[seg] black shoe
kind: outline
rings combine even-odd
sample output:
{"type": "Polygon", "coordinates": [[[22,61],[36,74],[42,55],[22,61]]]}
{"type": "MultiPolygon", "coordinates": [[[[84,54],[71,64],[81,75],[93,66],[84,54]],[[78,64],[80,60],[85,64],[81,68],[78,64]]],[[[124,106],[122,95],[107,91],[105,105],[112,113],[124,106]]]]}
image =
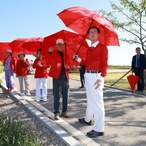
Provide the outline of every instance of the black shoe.
{"type": "Polygon", "coordinates": [[[86,122],[84,118],[80,118],[79,121],[79,122],[84,124],[91,125],[92,124],[91,120],[88,122],[86,122]]]}
{"type": "Polygon", "coordinates": [[[80,89],[84,89],[86,87],[82,86],[80,87],[78,88],[80,89]]]}
{"type": "Polygon", "coordinates": [[[94,138],[92,137],[103,136],[104,134],[104,132],[97,132],[93,130],[87,133],[88,138],[89,137],[94,138]]]}

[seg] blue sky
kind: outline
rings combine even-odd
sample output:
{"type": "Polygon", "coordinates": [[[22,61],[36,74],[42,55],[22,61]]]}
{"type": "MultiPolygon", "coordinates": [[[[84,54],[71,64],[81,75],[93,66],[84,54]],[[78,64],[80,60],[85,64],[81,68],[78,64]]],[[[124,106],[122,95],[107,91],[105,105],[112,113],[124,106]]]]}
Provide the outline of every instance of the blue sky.
{"type": "MultiPolygon", "coordinates": [[[[103,9],[107,11],[111,11],[112,10],[110,6],[110,0],[105,1],[97,0],[20,0],[0,0],[0,19],[1,17],[0,26],[0,42],[6,41],[6,42],[14,40],[14,39],[23,37],[25,38],[41,36],[44,37],[56,32],[62,29],[66,29],[66,28],[62,22],[57,16],[56,14],[63,10],[63,9],[74,6],[81,6],[91,10],[98,10],[96,11],[103,9]]],[[[120,47],[109,47],[109,64],[112,65],[130,65],[132,56],[135,54],[135,45],[130,45],[122,42],[120,47]]],[[[118,32],[119,37],[121,37],[125,35],[119,31],[118,32]]],[[[118,2],[118,0],[113,0],[114,2],[118,2]]]]}

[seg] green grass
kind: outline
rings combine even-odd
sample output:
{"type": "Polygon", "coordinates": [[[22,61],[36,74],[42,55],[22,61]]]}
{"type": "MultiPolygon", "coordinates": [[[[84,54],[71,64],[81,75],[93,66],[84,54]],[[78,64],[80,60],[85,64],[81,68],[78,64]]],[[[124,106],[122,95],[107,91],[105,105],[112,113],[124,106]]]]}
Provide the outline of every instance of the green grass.
{"type": "MultiPolygon", "coordinates": [[[[119,72],[117,73],[108,73],[106,77],[105,78],[105,84],[107,85],[111,85],[125,74],[127,72],[119,72]]],[[[130,88],[129,85],[128,81],[127,80],[127,76],[131,74],[130,72],[128,75],[127,75],[113,86],[124,88],[130,88]]]]}
{"type": "Polygon", "coordinates": [[[41,142],[38,141],[38,137],[37,135],[31,128],[28,124],[22,121],[21,121],[17,118],[12,118],[9,116],[7,116],[2,113],[0,113],[0,146],[40,146],[42,145],[41,142]]]}
{"type": "MultiPolygon", "coordinates": [[[[112,84],[125,74],[125,72],[121,72],[117,73],[108,73],[106,77],[105,78],[105,84],[107,85],[111,85],[112,84]]],[[[124,88],[130,88],[129,85],[128,80],[127,82],[127,77],[130,73],[129,74],[124,77],[124,78],[114,85],[114,86],[124,88]]],[[[70,74],[70,78],[73,79],[80,80],[80,78],[79,74],[75,73],[71,73],[73,74],[70,74]]]]}

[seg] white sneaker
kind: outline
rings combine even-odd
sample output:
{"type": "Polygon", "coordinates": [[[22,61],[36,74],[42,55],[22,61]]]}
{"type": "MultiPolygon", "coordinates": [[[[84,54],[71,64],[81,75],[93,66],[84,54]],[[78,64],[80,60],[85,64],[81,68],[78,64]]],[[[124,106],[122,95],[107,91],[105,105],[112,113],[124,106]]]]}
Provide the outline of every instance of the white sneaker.
{"type": "Polygon", "coordinates": [[[43,102],[44,101],[47,101],[47,97],[42,97],[43,102]]]}
{"type": "Polygon", "coordinates": [[[20,96],[25,96],[25,93],[20,93],[20,96]]]}
{"type": "Polygon", "coordinates": [[[30,93],[26,93],[27,96],[31,96],[31,94],[30,93]]]}

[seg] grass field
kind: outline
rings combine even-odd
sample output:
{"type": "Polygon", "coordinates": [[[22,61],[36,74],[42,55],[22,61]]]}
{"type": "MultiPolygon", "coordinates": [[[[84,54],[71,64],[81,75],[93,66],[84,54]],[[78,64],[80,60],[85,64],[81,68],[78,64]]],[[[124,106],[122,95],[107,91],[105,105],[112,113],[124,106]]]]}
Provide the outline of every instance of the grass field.
{"type": "MultiPolygon", "coordinates": [[[[125,72],[120,72],[116,73],[108,73],[106,77],[105,78],[105,84],[107,85],[111,85],[112,84],[125,74],[125,72]]],[[[130,73],[127,75],[117,83],[113,86],[124,88],[130,88],[129,85],[128,80],[127,82],[127,77],[130,73]]],[[[71,73],[73,74],[70,74],[70,78],[73,79],[80,80],[80,78],[79,74],[75,73],[71,73]]]]}

